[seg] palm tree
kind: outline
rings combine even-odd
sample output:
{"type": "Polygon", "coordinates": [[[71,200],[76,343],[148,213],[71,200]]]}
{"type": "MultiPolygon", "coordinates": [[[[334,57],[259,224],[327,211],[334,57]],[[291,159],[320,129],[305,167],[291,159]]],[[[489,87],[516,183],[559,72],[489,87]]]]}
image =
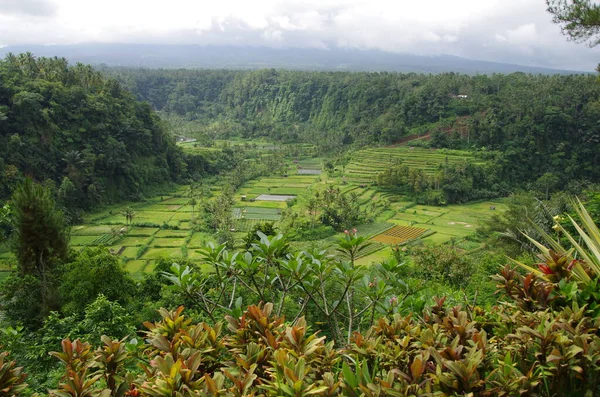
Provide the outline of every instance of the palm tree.
{"type": "Polygon", "coordinates": [[[136,214],[132,207],[127,207],[126,209],[122,211],[122,215],[125,216],[126,220],[126,222],[129,226],[131,224],[136,215],[136,214]]]}
{"type": "Polygon", "coordinates": [[[189,200],[188,204],[192,207],[192,220],[194,217],[194,211],[195,207],[197,204],[197,200],[193,197],[189,200]]]}

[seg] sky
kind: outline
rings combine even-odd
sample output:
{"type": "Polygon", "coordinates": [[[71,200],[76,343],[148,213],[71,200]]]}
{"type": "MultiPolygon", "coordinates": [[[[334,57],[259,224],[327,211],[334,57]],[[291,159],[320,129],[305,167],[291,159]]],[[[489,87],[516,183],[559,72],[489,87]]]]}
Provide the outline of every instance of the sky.
{"type": "Polygon", "coordinates": [[[128,43],[231,45],[265,46],[279,48],[336,48],[377,49],[385,51],[426,55],[450,54],[473,59],[587,71],[593,71],[600,61],[600,48],[590,48],[583,44],[568,42],[546,11],[545,0],[167,0],[0,0],[0,46],[27,44],[128,43]]]}

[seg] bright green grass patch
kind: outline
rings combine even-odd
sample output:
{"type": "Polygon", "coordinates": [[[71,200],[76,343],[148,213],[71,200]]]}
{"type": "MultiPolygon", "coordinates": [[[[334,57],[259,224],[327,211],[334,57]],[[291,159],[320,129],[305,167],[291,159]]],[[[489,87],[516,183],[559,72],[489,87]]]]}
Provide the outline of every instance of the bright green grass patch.
{"type": "Polygon", "coordinates": [[[146,260],[151,259],[157,259],[162,258],[175,259],[182,258],[183,256],[180,248],[149,248],[141,258],[146,260]]]}
{"type": "Polygon", "coordinates": [[[282,187],[277,188],[273,188],[267,193],[275,195],[279,194],[284,195],[298,195],[305,192],[306,188],[297,188],[284,186],[282,187]]]}
{"type": "Polygon", "coordinates": [[[392,256],[392,249],[388,246],[370,255],[365,256],[356,260],[356,265],[372,265],[372,264],[384,261],[388,259],[392,256]]]}
{"type": "Polygon", "coordinates": [[[450,234],[443,233],[437,232],[423,239],[424,242],[428,245],[436,245],[443,244],[448,242],[454,238],[458,237],[450,234]]]}
{"type": "Polygon", "coordinates": [[[170,237],[187,237],[190,233],[189,231],[185,230],[179,230],[163,229],[165,230],[160,230],[156,233],[155,237],[159,238],[170,237]]]}
{"type": "Polygon", "coordinates": [[[150,238],[149,236],[127,236],[125,237],[119,241],[119,244],[124,246],[131,247],[135,247],[143,245],[149,242],[150,238]]]}
{"type": "Polygon", "coordinates": [[[152,246],[155,247],[180,247],[184,245],[186,239],[184,238],[155,238],[152,242],[152,246]]]}
{"type": "Polygon", "coordinates": [[[268,188],[275,188],[280,187],[282,186],[284,181],[283,180],[279,180],[276,182],[267,182],[263,180],[263,181],[260,182],[255,184],[253,187],[254,188],[261,188],[263,189],[268,188]]]}
{"type": "Polygon", "coordinates": [[[186,206],[181,206],[178,212],[193,212],[197,215],[199,210],[202,208],[198,205],[195,205],[192,211],[192,206],[190,205],[184,205],[186,206]]]}
{"type": "Polygon", "coordinates": [[[84,236],[95,236],[111,232],[111,226],[103,225],[78,225],[80,226],[75,226],[71,228],[71,236],[77,235],[84,236]]]}
{"type": "Polygon", "coordinates": [[[318,175],[295,175],[285,178],[285,183],[287,184],[291,183],[310,184],[310,185],[314,183],[319,177],[318,175]]]}
{"type": "Polygon", "coordinates": [[[474,232],[474,228],[455,227],[449,226],[432,225],[428,224],[424,225],[418,224],[414,226],[425,227],[437,232],[442,233],[448,234],[457,237],[466,237],[474,232]]]}
{"type": "MultiPolygon", "coordinates": [[[[213,241],[214,241],[214,238],[208,234],[200,232],[194,232],[191,239],[188,244],[188,248],[191,249],[198,248],[202,248],[206,247],[208,242],[213,241]]],[[[190,251],[188,249],[188,256],[190,251]]]]}
{"type": "Polygon", "coordinates": [[[426,215],[432,217],[439,216],[443,214],[451,212],[452,211],[448,208],[442,207],[434,207],[430,206],[416,205],[408,210],[408,212],[416,210],[418,214],[426,215]]]}
{"type": "Polygon", "coordinates": [[[143,269],[143,272],[147,274],[153,273],[156,266],[156,262],[151,260],[152,261],[147,261],[146,265],[143,269]]]}
{"type": "Polygon", "coordinates": [[[147,264],[147,260],[130,260],[125,264],[125,268],[128,272],[133,274],[142,272],[142,271],[147,264]]]}
{"type": "Polygon", "coordinates": [[[189,212],[176,212],[170,220],[171,221],[190,221],[192,217],[191,213],[189,212]]]}
{"type": "Polygon", "coordinates": [[[185,197],[174,197],[176,198],[171,198],[160,202],[160,204],[167,205],[184,205],[188,203],[190,199],[185,197]]]}
{"type": "Polygon", "coordinates": [[[191,222],[187,221],[183,221],[179,222],[179,228],[182,229],[188,230],[192,228],[191,222]]]}
{"type": "Polygon", "coordinates": [[[97,236],[80,236],[74,235],[76,236],[71,236],[70,240],[70,244],[74,246],[84,246],[93,245],[95,240],[99,237],[97,236]]]}
{"type": "Polygon", "coordinates": [[[392,219],[397,219],[406,221],[407,222],[427,223],[432,217],[423,215],[413,214],[410,208],[407,212],[403,213],[397,213],[395,217],[392,219]]]}
{"type": "Polygon", "coordinates": [[[157,204],[153,204],[155,205],[150,205],[142,207],[137,209],[137,212],[141,214],[142,213],[148,211],[169,212],[174,212],[178,210],[183,206],[179,205],[173,205],[157,204]]]}
{"type": "MultiPolygon", "coordinates": [[[[144,211],[141,211],[136,213],[136,215],[133,220],[134,225],[147,223],[154,224],[161,224],[166,221],[170,220],[170,218],[176,213],[170,212],[144,211]]],[[[116,216],[113,216],[106,219],[102,222],[109,224],[125,224],[125,218],[120,215],[116,216]]]]}
{"type": "Polygon", "coordinates": [[[127,247],[122,251],[121,256],[127,258],[136,258],[139,250],[139,247],[127,247]]]}
{"type": "Polygon", "coordinates": [[[201,247],[197,248],[188,248],[188,259],[199,261],[200,260],[203,258],[202,254],[199,252],[201,247]]]}
{"type": "Polygon", "coordinates": [[[159,228],[141,227],[135,227],[135,226],[130,229],[128,236],[150,236],[154,235],[158,230],[159,232],[159,228]]]}

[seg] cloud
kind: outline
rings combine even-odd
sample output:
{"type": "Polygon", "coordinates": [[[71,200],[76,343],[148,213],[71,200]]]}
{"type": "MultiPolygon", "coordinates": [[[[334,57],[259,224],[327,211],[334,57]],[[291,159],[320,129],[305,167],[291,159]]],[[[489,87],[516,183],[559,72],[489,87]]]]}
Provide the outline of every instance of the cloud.
{"type": "Polygon", "coordinates": [[[55,15],[57,8],[53,2],[49,0],[2,0],[0,3],[0,15],[47,17],[55,15]]]}
{"type": "Polygon", "coordinates": [[[0,0],[0,44],[47,43],[67,44],[81,42],[159,43],[269,46],[277,48],[330,48],[334,47],[375,49],[420,54],[448,54],[477,59],[593,71],[600,58],[600,50],[570,43],[561,35],[559,26],[553,25],[542,0],[429,0],[425,1],[401,0],[221,0],[217,1],[171,0],[56,0],[52,3],[41,0],[0,0]],[[45,19],[34,16],[51,15],[45,19]]]}

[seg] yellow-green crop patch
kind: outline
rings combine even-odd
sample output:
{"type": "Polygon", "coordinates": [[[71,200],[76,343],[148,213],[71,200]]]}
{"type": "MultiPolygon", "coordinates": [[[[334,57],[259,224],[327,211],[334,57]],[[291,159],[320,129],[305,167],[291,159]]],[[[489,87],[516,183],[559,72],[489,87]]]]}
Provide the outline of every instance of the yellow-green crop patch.
{"type": "Polygon", "coordinates": [[[147,264],[147,260],[129,260],[125,265],[125,269],[130,273],[134,274],[141,273],[144,268],[147,264]]]}
{"type": "Polygon", "coordinates": [[[125,237],[119,241],[119,244],[129,247],[137,247],[146,244],[150,241],[150,237],[146,236],[127,236],[125,237]]]}
{"type": "Polygon", "coordinates": [[[151,205],[138,208],[137,211],[141,213],[142,212],[150,211],[167,212],[174,212],[178,210],[183,206],[181,205],[173,205],[157,204],[153,204],[155,205],[151,205]]]}
{"type": "Polygon", "coordinates": [[[144,254],[141,259],[149,260],[153,260],[162,258],[173,259],[178,259],[183,257],[182,253],[181,248],[149,248],[144,254]]]}
{"type": "Polygon", "coordinates": [[[189,212],[176,212],[178,213],[174,213],[170,220],[171,221],[175,222],[176,221],[190,221],[192,217],[192,214],[189,212]]]}
{"type": "Polygon", "coordinates": [[[139,247],[127,247],[121,252],[121,256],[125,258],[132,258],[132,259],[136,258],[139,251],[139,247]]]}
{"type": "Polygon", "coordinates": [[[71,228],[71,236],[95,236],[111,232],[111,226],[103,225],[79,225],[71,228]]]}
{"type": "MultiPolygon", "coordinates": [[[[202,248],[206,246],[208,242],[214,241],[213,237],[205,233],[198,232],[194,232],[188,244],[188,248],[202,248]]],[[[189,255],[189,251],[188,251],[188,257],[189,255]]]]}
{"type": "Polygon", "coordinates": [[[170,198],[159,202],[159,204],[166,205],[184,205],[188,203],[190,199],[185,197],[173,197],[175,198],[170,198]]]}
{"type": "Polygon", "coordinates": [[[73,235],[75,236],[71,236],[70,243],[71,245],[76,246],[85,246],[92,245],[97,238],[99,236],[89,236],[87,235],[83,236],[73,235]]]}
{"type": "Polygon", "coordinates": [[[185,245],[186,239],[184,238],[154,238],[154,239],[151,244],[154,247],[172,247],[172,248],[176,247],[180,247],[184,245],[185,245]]]}
{"type": "Polygon", "coordinates": [[[155,237],[159,238],[168,237],[184,237],[189,236],[190,232],[186,230],[177,230],[165,229],[163,230],[159,230],[155,235],[155,237]]]}
{"type": "Polygon", "coordinates": [[[133,227],[128,231],[128,236],[151,236],[155,234],[155,233],[159,231],[159,228],[141,227],[133,227]]]}

